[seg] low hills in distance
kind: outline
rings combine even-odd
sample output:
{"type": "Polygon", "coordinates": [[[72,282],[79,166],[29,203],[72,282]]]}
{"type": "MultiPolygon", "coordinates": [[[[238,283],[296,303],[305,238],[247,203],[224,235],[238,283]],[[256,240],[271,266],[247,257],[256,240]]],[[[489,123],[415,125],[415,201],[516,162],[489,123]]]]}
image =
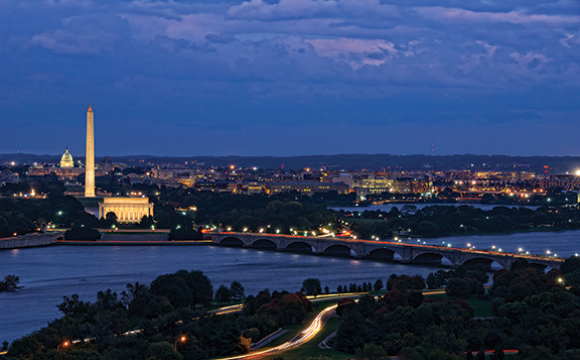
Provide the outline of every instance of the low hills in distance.
{"type": "MultiPolygon", "coordinates": [[[[441,170],[521,171],[544,172],[545,166],[549,167],[550,172],[557,173],[575,172],[580,166],[580,156],[520,156],[498,155],[475,155],[471,154],[455,155],[402,155],[380,154],[338,154],[334,155],[274,156],[164,156],[145,155],[108,156],[109,161],[125,163],[130,166],[149,165],[181,165],[207,167],[227,167],[231,165],[244,168],[256,167],[262,169],[279,169],[283,168],[287,170],[308,168],[319,169],[324,167],[328,170],[343,170],[396,171],[441,170]]],[[[59,162],[61,155],[41,155],[18,153],[0,154],[0,165],[10,165],[11,161],[19,165],[37,163],[41,164],[59,162]]],[[[79,160],[84,161],[84,154],[73,154],[75,162],[79,160]]],[[[97,163],[103,160],[104,156],[96,156],[97,163]]]]}

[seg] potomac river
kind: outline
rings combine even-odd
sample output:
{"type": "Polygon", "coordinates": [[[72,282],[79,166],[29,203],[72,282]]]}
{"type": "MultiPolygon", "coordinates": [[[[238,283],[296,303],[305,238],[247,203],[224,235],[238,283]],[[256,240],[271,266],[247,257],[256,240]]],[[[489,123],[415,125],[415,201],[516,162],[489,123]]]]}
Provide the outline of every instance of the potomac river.
{"type": "MultiPolygon", "coordinates": [[[[127,283],[149,283],[159,275],[176,272],[181,269],[202,271],[210,278],[215,291],[221,284],[230,285],[235,279],[244,286],[246,295],[255,294],[262,289],[300,291],[302,281],[309,277],[318,277],[323,285],[335,292],[338,285],[367,282],[374,283],[379,277],[385,282],[392,273],[425,276],[438,267],[419,265],[403,265],[398,263],[312,255],[206,245],[194,246],[87,246],[53,245],[47,247],[0,251],[0,277],[10,274],[19,275],[23,287],[17,291],[0,293],[0,341],[12,341],[44,326],[61,315],[56,306],[67,296],[78,294],[83,301],[95,301],[97,291],[109,289],[120,293],[127,283]]],[[[537,254],[545,254],[547,250],[565,257],[580,253],[580,231],[544,232],[498,235],[451,237],[420,240],[433,244],[450,243],[454,246],[465,246],[469,243],[481,249],[490,249],[493,245],[509,252],[517,252],[518,248],[537,254]]],[[[403,241],[416,242],[417,238],[403,241]]]]}

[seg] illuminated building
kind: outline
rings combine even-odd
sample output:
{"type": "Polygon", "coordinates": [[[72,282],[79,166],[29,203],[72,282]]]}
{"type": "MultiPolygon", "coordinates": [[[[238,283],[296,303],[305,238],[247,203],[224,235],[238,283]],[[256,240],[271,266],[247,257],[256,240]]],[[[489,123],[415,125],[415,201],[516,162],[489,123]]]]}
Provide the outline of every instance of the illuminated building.
{"type": "Polygon", "coordinates": [[[74,163],[72,155],[69,152],[68,148],[67,146],[65,153],[61,156],[60,167],[54,166],[33,166],[28,169],[28,175],[33,176],[39,176],[56,175],[59,180],[69,181],[78,179],[76,178],[85,172],[85,169],[80,167],[74,167],[74,163]]]}
{"type": "Polygon", "coordinates": [[[74,167],[74,163],[72,155],[69,152],[68,147],[67,147],[65,152],[62,156],[60,163],[60,167],[63,168],[72,168],[74,167]]]}
{"type": "Polygon", "coordinates": [[[90,104],[87,113],[86,143],[85,174],[85,197],[95,197],[95,166],[94,159],[95,161],[94,148],[94,113],[90,104]]]}
{"type": "Polygon", "coordinates": [[[108,213],[111,212],[115,213],[118,222],[123,223],[136,223],[140,222],[143,216],[153,216],[154,204],[150,203],[148,197],[105,197],[102,203],[99,203],[99,218],[105,218],[108,213]]]}
{"type": "Polygon", "coordinates": [[[403,178],[398,178],[394,181],[393,186],[393,192],[402,194],[407,193],[424,193],[432,191],[432,182],[428,179],[419,179],[411,177],[405,177],[403,178]]]}
{"type": "Polygon", "coordinates": [[[316,193],[327,193],[331,191],[336,191],[340,195],[344,195],[349,193],[350,189],[348,185],[343,183],[333,183],[313,182],[309,183],[287,182],[283,182],[281,183],[268,183],[266,186],[266,192],[270,195],[281,193],[293,192],[297,192],[303,195],[307,195],[311,196],[316,193]]]}

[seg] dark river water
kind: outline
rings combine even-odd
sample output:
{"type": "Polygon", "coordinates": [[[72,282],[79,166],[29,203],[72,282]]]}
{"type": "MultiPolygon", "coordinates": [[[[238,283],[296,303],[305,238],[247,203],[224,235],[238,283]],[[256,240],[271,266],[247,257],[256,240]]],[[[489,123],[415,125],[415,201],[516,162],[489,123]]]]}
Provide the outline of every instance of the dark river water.
{"type": "MultiPolygon", "coordinates": [[[[15,250],[0,250],[0,277],[13,273],[20,277],[22,288],[15,292],[0,292],[0,342],[13,340],[45,326],[48,322],[61,316],[56,307],[62,300],[63,296],[78,294],[83,301],[94,301],[99,290],[111,289],[119,294],[127,283],[149,283],[159,275],[176,272],[181,269],[203,271],[210,279],[215,290],[222,284],[229,285],[235,280],[243,284],[247,295],[254,294],[263,289],[298,291],[304,278],[315,277],[320,279],[323,287],[328,286],[334,292],[338,285],[376,281],[379,277],[385,282],[392,273],[425,276],[439,268],[425,265],[404,265],[394,262],[386,262],[248,249],[213,246],[86,246],[54,245],[46,247],[15,250]]],[[[469,243],[481,249],[488,249],[495,245],[506,251],[516,252],[520,247],[531,253],[543,254],[548,250],[561,256],[571,256],[580,251],[580,231],[568,231],[489,236],[471,236],[421,240],[431,244],[445,242],[457,246],[465,246],[469,243]]],[[[417,239],[405,239],[404,242],[417,242],[417,239]]]]}

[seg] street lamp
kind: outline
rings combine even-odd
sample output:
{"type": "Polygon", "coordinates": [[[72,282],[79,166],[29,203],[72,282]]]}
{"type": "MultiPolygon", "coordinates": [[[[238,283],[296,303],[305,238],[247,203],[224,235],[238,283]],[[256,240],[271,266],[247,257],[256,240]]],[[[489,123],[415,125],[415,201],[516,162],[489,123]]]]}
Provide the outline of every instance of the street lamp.
{"type": "Polygon", "coordinates": [[[63,343],[58,345],[57,347],[57,351],[59,351],[61,348],[66,347],[67,347],[71,344],[67,341],[66,341],[63,343]]]}
{"type": "Polygon", "coordinates": [[[174,345],[174,350],[177,351],[177,345],[178,341],[182,342],[182,343],[186,341],[187,340],[186,336],[182,335],[179,339],[175,340],[174,345]]]}

